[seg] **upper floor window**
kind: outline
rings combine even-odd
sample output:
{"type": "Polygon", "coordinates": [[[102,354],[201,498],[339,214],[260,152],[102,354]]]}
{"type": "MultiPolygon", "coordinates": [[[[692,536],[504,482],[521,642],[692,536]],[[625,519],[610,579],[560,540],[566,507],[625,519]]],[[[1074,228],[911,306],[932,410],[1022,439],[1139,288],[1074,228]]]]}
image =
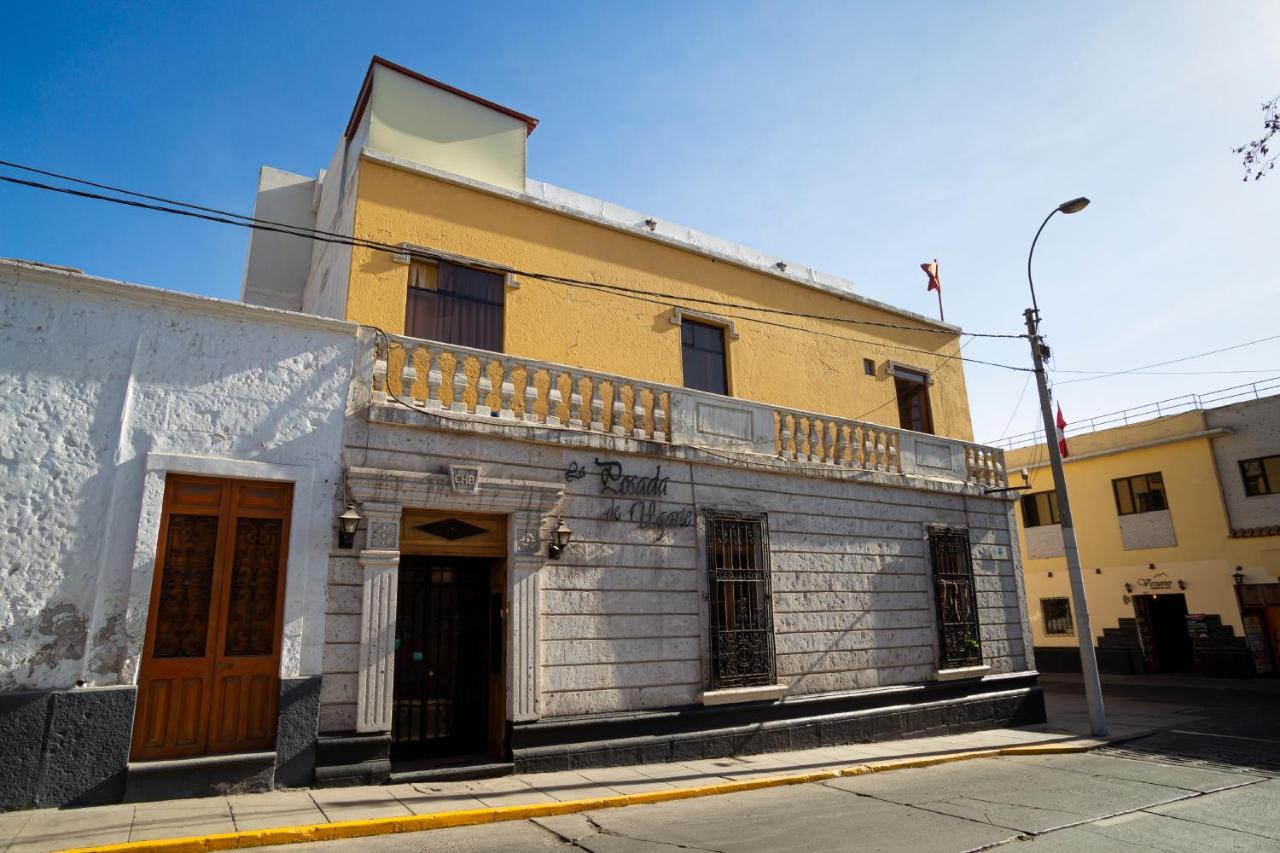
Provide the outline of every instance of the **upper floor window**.
{"type": "Polygon", "coordinates": [[[709,583],[709,604],[711,651],[711,685],[713,689],[775,684],[774,644],[766,515],[710,511],[705,512],[709,583]]]}
{"type": "Polygon", "coordinates": [[[1271,456],[1239,461],[1246,496],[1257,496],[1280,493],[1280,454],[1271,456]]]}
{"type": "Polygon", "coordinates": [[[444,261],[415,260],[410,263],[405,325],[406,336],[497,352],[503,350],[504,276],[499,273],[458,265],[444,261]]]}
{"type": "Polygon", "coordinates": [[[724,395],[728,395],[727,382],[724,329],[716,326],[691,320],[685,317],[681,321],[681,332],[684,387],[724,395]]]}
{"type": "Polygon", "coordinates": [[[1161,473],[1157,472],[1112,480],[1118,514],[1122,516],[1126,515],[1164,510],[1168,509],[1167,499],[1161,473]]]}
{"type": "Polygon", "coordinates": [[[1070,600],[1065,597],[1055,597],[1040,599],[1042,613],[1044,632],[1046,636],[1069,636],[1074,634],[1074,628],[1070,600]]]}
{"type": "Polygon", "coordinates": [[[929,377],[927,373],[894,365],[893,373],[898,406],[900,426],[905,429],[925,433],[933,433],[931,410],[928,391],[929,377]]]}
{"type": "Polygon", "coordinates": [[[1061,524],[1056,491],[1045,491],[1024,495],[1021,499],[1024,526],[1029,528],[1040,526],[1061,524]]]}

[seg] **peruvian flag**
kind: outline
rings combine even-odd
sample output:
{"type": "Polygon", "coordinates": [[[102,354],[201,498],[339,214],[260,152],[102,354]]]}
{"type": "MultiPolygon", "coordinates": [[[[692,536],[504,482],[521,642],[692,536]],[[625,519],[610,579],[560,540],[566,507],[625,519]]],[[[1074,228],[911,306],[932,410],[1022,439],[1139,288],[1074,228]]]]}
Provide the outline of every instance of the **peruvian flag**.
{"type": "Polygon", "coordinates": [[[1068,448],[1065,436],[1065,430],[1067,423],[1062,412],[1060,403],[1057,408],[1056,427],[1056,435],[1060,453],[1063,458],[1067,458],[1069,455],[1068,448]]]}
{"type": "Polygon", "coordinates": [[[921,268],[928,277],[928,284],[927,291],[936,291],[941,292],[941,286],[938,271],[938,263],[936,259],[932,262],[920,264],[921,268]]]}

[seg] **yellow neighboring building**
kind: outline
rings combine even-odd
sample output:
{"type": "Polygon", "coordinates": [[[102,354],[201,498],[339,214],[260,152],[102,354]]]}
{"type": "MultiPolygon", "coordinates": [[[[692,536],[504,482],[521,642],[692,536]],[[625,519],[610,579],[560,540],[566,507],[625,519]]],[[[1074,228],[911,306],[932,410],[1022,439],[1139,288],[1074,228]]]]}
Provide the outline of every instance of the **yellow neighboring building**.
{"type": "Polygon", "coordinates": [[[360,246],[317,242],[314,249],[294,237],[258,230],[252,237],[242,293],[244,301],[358,321],[390,333],[629,377],[970,441],[972,436],[958,328],[860,296],[850,282],[652,216],[527,178],[525,144],[537,120],[375,57],[329,169],[315,179],[263,167],[255,212],[262,219],[349,236],[360,246]],[[366,241],[403,248],[395,255],[366,241]]]}
{"type": "MultiPolygon", "coordinates": [[[[1207,675],[1276,674],[1280,633],[1280,395],[1212,408],[1198,408],[1169,416],[1068,437],[1069,453],[1065,467],[1100,665],[1104,672],[1200,672],[1207,675]]],[[[1044,444],[1008,451],[1008,470],[1027,469],[1030,479],[1017,514],[1037,667],[1042,671],[1079,671],[1061,528],[1044,444]]]]}

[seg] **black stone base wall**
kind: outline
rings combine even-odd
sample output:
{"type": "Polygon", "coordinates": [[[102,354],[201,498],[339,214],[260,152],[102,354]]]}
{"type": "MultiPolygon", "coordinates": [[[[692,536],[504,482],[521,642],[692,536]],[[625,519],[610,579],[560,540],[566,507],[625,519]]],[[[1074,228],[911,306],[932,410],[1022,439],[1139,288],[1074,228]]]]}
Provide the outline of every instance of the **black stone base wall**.
{"type": "Polygon", "coordinates": [[[124,791],[137,688],[123,687],[0,693],[0,811],[38,807],[97,804],[119,802],[124,791]]]}
{"type": "Polygon", "coordinates": [[[274,775],[275,787],[306,787],[311,785],[314,778],[322,676],[316,676],[282,679],[280,684],[276,744],[277,759],[274,775]]]}
{"type": "Polygon", "coordinates": [[[1045,673],[1082,673],[1082,668],[1079,649],[1073,646],[1067,647],[1056,646],[1052,647],[1035,646],[1034,651],[1035,663],[1038,671],[1045,673]]]}
{"type": "Polygon", "coordinates": [[[909,690],[821,697],[781,702],[674,709],[670,711],[548,720],[512,727],[513,761],[517,773],[675,761],[813,748],[821,746],[880,741],[913,736],[938,735],[1045,722],[1044,696],[1033,675],[988,682],[968,682],[922,685],[909,690]]]}
{"type": "Polygon", "coordinates": [[[315,786],[320,787],[334,787],[348,785],[381,784],[390,777],[390,755],[391,737],[389,733],[349,733],[320,735],[316,743],[315,786]]]}

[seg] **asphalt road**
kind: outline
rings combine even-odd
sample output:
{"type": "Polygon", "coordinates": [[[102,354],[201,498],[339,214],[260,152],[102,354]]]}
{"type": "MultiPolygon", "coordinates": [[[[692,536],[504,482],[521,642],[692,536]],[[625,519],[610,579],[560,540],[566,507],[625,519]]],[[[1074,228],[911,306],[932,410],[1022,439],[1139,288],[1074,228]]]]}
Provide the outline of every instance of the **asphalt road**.
{"type": "MultiPolygon", "coordinates": [[[[663,804],[645,805],[551,818],[312,845],[307,849],[463,851],[590,851],[594,853],[673,853],[677,851],[910,851],[914,853],[955,853],[1000,847],[1037,853],[1064,851],[1280,851],[1280,694],[1173,688],[1168,696],[1133,687],[1143,699],[1196,707],[1185,725],[1140,740],[1086,754],[988,759],[663,804]]],[[[1071,692],[1073,685],[1052,685],[1050,690],[1071,692]]],[[[1110,687],[1108,694],[1124,694],[1125,688],[1110,687]]]]}

